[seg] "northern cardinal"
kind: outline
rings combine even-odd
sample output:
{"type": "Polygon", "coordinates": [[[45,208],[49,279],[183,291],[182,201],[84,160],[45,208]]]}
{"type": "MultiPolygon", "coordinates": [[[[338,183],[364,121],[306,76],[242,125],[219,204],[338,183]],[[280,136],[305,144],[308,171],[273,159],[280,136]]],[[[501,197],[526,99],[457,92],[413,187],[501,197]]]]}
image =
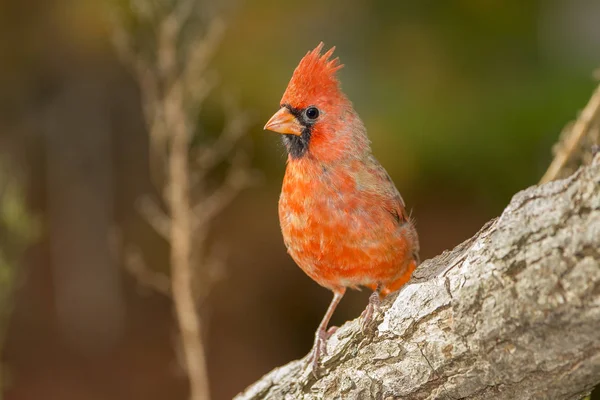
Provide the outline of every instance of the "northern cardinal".
{"type": "Polygon", "coordinates": [[[330,60],[335,46],[321,56],[322,42],[316,48],[305,55],[295,70],[280,103],[280,108],[265,125],[265,129],[280,133],[288,153],[287,165],[279,203],[279,218],[284,241],[289,254],[306,274],[323,287],[333,291],[334,297],[316,332],[313,348],[308,359],[315,372],[321,355],[326,352],[327,326],[331,317],[347,288],[369,287],[374,290],[363,316],[363,326],[367,325],[379,302],[379,298],[397,290],[407,282],[418,263],[419,242],[415,228],[405,209],[405,204],[389,175],[372,154],[365,127],[350,102],[341,90],[336,73],[342,66],[337,58],[330,60]]]}

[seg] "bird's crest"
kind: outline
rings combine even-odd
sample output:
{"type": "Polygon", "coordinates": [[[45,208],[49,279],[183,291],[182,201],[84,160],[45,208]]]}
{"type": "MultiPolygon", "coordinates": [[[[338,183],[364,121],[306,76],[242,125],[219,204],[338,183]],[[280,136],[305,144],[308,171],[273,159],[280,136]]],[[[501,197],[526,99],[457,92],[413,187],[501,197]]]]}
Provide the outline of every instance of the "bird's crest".
{"type": "Polygon", "coordinates": [[[322,41],[314,50],[310,51],[304,56],[295,70],[282,99],[282,104],[289,104],[298,108],[303,108],[311,104],[316,103],[318,99],[324,98],[333,100],[342,94],[339,87],[339,82],[336,76],[336,72],[343,67],[338,58],[330,59],[333,54],[335,46],[322,55],[321,52],[324,46],[322,41]]]}

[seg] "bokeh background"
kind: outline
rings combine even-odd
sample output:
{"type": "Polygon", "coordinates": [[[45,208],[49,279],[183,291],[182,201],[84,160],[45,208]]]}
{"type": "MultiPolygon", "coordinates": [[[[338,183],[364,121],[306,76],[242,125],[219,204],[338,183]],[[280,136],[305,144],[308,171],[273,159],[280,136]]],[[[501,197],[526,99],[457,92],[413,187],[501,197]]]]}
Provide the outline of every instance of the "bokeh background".
{"type": "MultiPolygon", "coordinates": [[[[416,219],[422,245],[422,259],[430,258],[470,237],[489,219],[498,215],[514,193],[538,181],[551,159],[551,149],[562,129],[584,105],[596,84],[592,73],[600,64],[600,3],[596,0],[484,0],[430,1],[306,0],[299,2],[250,0],[209,3],[227,20],[227,31],[211,67],[220,74],[219,89],[237,93],[241,105],[255,117],[243,144],[252,150],[252,164],[264,176],[260,184],[244,192],[214,222],[210,239],[223,244],[228,258],[225,277],[212,289],[204,308],[210,381],[214,399],[228,399],[274,367],[305,355],[331,295],[304,275],[287,256],[278,229],[277,202],[285,164],[285,152],[277,134],[261,131],[265,122],[276,110],[288,80],[299,59],[320,41],[333,46],[346,67],[339,72],[343,86],[367,126],[376,156],[390,173],[416,219]]],[[[170,299],[140,286],[123,268],[123,258],[114,243],[114,237],[141,250],[148,266],[160,270],[168,267],[168,246],[136,211],[136,199],[154,190],[149,175],[148,141],[137,82],[115,52],[107,9],[125,4],[71,0],[1,0],[0,7],[0,147],[2,194],[0,213],[2,384],[7,400],[50,399],[186,399],[186,379],[179,366],[175,324],[170,299]]],[[[332,321],[337,324],[360,315],[369,293],[347,294],[332,321]]],[[[205,127],[217,126],[222,116],[208,107],[200,120],[205,127]]]]}

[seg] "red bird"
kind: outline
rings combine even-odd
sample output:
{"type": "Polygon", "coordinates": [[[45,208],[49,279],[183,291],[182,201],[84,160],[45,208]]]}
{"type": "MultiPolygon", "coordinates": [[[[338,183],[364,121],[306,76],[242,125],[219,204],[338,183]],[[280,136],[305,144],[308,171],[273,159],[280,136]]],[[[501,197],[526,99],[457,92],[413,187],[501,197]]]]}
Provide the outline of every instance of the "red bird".
{"type": "Polygon", "coordinates": [[[404,201],[385,170],[372,154],[365,127],[350,102],[341,90],[335,73],[342,67],[338,58],[330,60],[335,47],[321,55],[322,42],[315,49],[307,53],[295,70],[281,101],[280,110],[267,122],[265,129],[283,134],[283,141],[288,153],[288,160],[279,203],[279,216],[284,241],[290,255],[305,273],[323,287],[333,291],[334,297],[316,333],[314,345],[309,358],[315,372],[321,353],[326,352],[327,326],[331,317],[347,288],[369,287],[374,290],[364,314],[363,326],[367,325],[380,297],[397,290],[407,282],[418,263],[419,242],[414,225],[406,212],[404,201]]]}

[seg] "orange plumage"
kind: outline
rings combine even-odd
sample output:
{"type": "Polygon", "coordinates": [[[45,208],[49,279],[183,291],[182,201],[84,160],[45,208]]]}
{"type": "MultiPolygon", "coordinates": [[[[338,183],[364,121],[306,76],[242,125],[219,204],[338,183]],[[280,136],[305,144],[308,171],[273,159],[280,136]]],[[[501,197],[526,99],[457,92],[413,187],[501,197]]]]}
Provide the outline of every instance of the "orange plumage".
{"type": "Polygon", "coordinates": [[[377,291],[371,297],[365,318],[369,319],[381,295],[397,290],[408,281],[418,262],[418,238],[413,224],[406,212],[404,202],[389,176],[372,154],[364,125],[340,88],[335,72],[342,67],[337,58],[330,60],[334,47],[321,56],[322,42],[301,60],[292,77],[281,101],[281,109],[270,119],[265,128],[282,134],[289,156],[279,204],[279,214],[283,238],[289,253],[304,272],[322,286],[334,291],[334,298],[318,329],[312,354],[312,361],[315,368],[328,336],[326,330],[329,320],[346,289],[367,286],[377,291]]]}

